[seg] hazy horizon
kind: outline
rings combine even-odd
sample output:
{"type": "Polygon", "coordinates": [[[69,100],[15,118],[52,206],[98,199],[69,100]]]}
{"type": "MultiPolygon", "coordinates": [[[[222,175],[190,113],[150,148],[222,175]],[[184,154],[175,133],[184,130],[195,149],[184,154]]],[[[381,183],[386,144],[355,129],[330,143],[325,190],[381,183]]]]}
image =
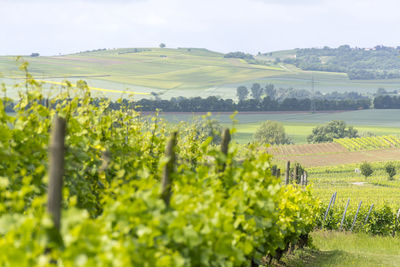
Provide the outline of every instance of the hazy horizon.
{"type": "Polygon", "coordinates": [[[0,51],[0,55],[25,55],[35,52],[46,55],[66,54],[101,48],[144,47],[155,47],[162,42],[171,48],[182,47],[192,47],[205,48],[220,52],[242,51],[254,54],[261,52],[310,47],[336,47],[345,44],[355,47],[373,47],[377,45],[396,46],[400,45],[400,36],[393,33],[394,26],[400,23],[398,12],[400,5],[397,1],[391,0],[374,1],[370,0],[358,0],[350,2],[342,0],[333,1],[301,0],[246,0],[192,1],[172,0],[168,1],[156,0],[118,0],[114,1],[74,0],[70,1],[62,0],[51,1],[47,0],[0,0],[0,28],[2,33],[0,51]]]}

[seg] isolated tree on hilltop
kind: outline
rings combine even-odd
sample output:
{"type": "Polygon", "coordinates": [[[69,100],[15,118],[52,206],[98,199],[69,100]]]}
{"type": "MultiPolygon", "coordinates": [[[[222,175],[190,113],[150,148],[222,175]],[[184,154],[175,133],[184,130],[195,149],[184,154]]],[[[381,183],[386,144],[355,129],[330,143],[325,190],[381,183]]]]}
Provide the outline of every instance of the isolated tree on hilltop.
{"type": "Polygon", "coordinates": [[[165,48],[167,46],[163,43],[160,43],[159,47],[161,48],[165,48]]]}
{"type": "Polygon", "coordinates": [[[261,125],[257,130],[254,135],[254,140],[262,144],[273,144],[271,145],[280,144],[288,144],[292,143],[290,139],[286,134],[282,123],[277,122],[273,121],[266,121],[261,124],[261,125]]]}
{"type": "Polygon", "coordinates": [[[251,88],[251,92],[254,99],[259,100],[261,99],[261,96],[263,92],[263,90],[260,85],[261,84],[255,83],[254,83],[251,88]]]}
{"type": "Polygon", "coordinates": [[[249,93],[248,89],[246,88],[248,87],[243,86],[239,86],[237,89],[237,95],[240,101],[245,100],[247,97],[249,93]]]}
{"type": "Polygon", "coordinates": [[[346,127],[346,123],[344,121],[340,121],[334,120],[336,121],[332,121],[326,125],[322,126],[317,126],[312,130],[312,134],[307,137],[307,142],[311,143],[332,142],[334,139],[347,138],[352,138],[359,137],[358,131],[351,126],[346,127]]]}

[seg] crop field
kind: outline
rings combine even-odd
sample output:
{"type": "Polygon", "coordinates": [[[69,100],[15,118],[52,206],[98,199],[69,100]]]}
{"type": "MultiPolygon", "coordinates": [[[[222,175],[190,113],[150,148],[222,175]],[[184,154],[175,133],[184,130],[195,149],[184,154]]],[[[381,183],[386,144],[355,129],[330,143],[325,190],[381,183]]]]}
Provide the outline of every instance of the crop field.
{"type": "Polygon", "coordinates": [[[334,142],[335,142],[346,148],[347,150],[351,151],[368,150],[372,150],[386,148],[396,148],[400,147],[400,140],[398,137],[392,136],[379,136],[377,137],[371,137],[355,138],[335,139],[334,142]]]}
{"type": "MultiPolygon", "coordinates": [[[[322,92],[341,91],[375,92],[378,88],[395,89],[400,88],[400,80],[349,80],[346,74],[329,72],[303,71],[291,65],[275,64],[263,57],[257,58],[261,64],[250,64],[243,60],[231,58],[224,58],[223,54],[203,49],[188,48],[170,49],[151,48],[143,49],[126,48],[92,52],[87,52],[60,56],[38,57],[24,57],[30,63],[29,70],[35,78],[47,81],[59,82],[66,79],[72,82],[82,79],[87,81],[89,86],[109,90],[101,94],[115,99],[121,96],[120,90],[125,90],[142,93],[158,92],[163,99],[179,96],[191,97],[196,96],[206,97],[212,95],[227,98],[236,98],[236,88],[240,85],[250,86],[255,82],[262,84],[271,83],[279,87],[305,89],[311,89],[311,79],[314,79],[315,89],[322,92]]],[[[0,81],[12,85],[19,81],[23,76],[14,57],[10,56],[0,56],[0,81]]],[[[282,51],[281,56],[290,56],[290,51],[282,51]]],[[[10,92],[10,96],[16,97],[16,92],[10,92]]],[[[137,99],[147,96],[137,95],[137,99]]]]}
{"type": "Polygon", "coordinates": [[[394,161],[400,159],[400,138],[393,136],[379,136],[375,137],[351,138],[337,139],[330,143],[295,145],[282,145],[272,146],[268,148],[268,152],[274,155],[274,160],[279,162],[288,160],[300,163],[305,166],[333,166],[338,165],[365,162],[373,162],[394,161]]]}
{"type": "Polygon", "coordinates": [[[293,145],[287,145],[273,146],[269,147],[268,152],[275,156],[296,155],[311,154],[315,154],[334,153],[347,152],[347,149],[341,145],[337,143],[323,143],[319,144],[315,144],[293,145]]]}
{"type": "MultiPolygon", "coordinates": [[[[388,176],[384,169],[384,163],[371,163],[374,172],[370,177],[366,178],[359,173],[354,172],[356,168],[359,168],[359,164],[350,164],[327,167],[320,167],[308,168],[309,178],[313,188],[314,192],[323,203],[328,204],[333,193],[337,192],[337,197],[335,205],[344,206],[350,197],[352,208],[356,207],[360,200],[363,202],[362,208],[365,209],[370,205],[381,206],[386,204],[396,210],[400,208],[400,177],[399,173],[395,176],[393,180],[388,180],[388,176]]],[[[398,161],[395,168],[399,169],[400,165],[398,161]]]]}

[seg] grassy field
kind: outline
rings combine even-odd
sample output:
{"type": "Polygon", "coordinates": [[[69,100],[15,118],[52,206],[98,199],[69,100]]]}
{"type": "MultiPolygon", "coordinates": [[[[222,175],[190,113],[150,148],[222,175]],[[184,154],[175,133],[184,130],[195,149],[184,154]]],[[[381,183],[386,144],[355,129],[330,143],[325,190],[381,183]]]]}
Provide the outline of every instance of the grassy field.
{"type": "MultiPolygon", "coordinates": [[[[24,57],[30,62],[29,71],[39,79],[47,81],[61,81],[65,79],[75,82],[80,79],[86,80],[90,86],[110,90],[114,90],[118,92],[102,92],[106,96],[116,98],[122,94],[117,91],[126,90],[143,93],[158,92],[165,99],[178,96],[199,96],[206,97],[212,95],[220,96],[226,98],[236,98],[236,88],[240,85],[251,86],[252,83],[257,82],[261,84],[272,83],[279,87],[292,87],[302,89],[311,89],[311,78],[315,80],[315,89],[322,92],[341,91],[375,92],[378,88],[395,89],[400,88],[400,80],[371,80],[359,81],[349,80],[346,74],[340,73],[307,71],[303,71],[291,65],[275,64],[270,60],[278,56],[283,58],[292,56],[292,50],[275,52],[272,57],[261,56],[257,57],[259,64],[250,64],[240,59],[224,58],[223,54],[203,49],[186,48],[174,49],[151,48],[141,52],[134,52],[134,48],[127,48],[49,57],[24,57]]],[[[0,64],[1,82],[11,85],[24,75],[18,69],[18,65],[15,61],[15,56],[0,56],[0,64]]],[[[15,92],[9,92],[10,96],[16,96],[15,92]]],[[[138,94],[137,98],[147,97],[138,94]]]]}
{"type": "MultiPolygon", "coordinates": [[[[287,134],[291,137],[295,144],[303,144],[307,142],[306,137],[311,133],[313,128],[317,125],[327,123],[333,120],[343,120],[349,125],[353,125],[360,133],[367,132],[371,132],[377,135],[400,135],[400,122],[398,119],[400,116],[400,110],[362,110],[355,111],[328,113],[285,113],[281,112],[273,113],[239,113],[235,116],[237,133],[234,138],[238,143],[247,143],[252,141],[253,135],[262,122],[268,120],[278,121],[283,123],[287,134]]],[[[202,114],[188,113],[165,113],[162,116],[171,122],[190,121],[202,114]]],[[[231,113],[215,113],[210,117],[217,120],[227,127],[232,127],[231,113]]]]}
{"type": "Polygon", "coordinates": [[[321,267],[364,266],[368,267],[389,266],[399,266],[400,258],[399,252],[400,242],[400,238],[374,236],[370,236],[365,234],[355,234],[340,232],[317,231],[312,234],[313,243],[316,249],[308,249],[304,251],[299,251],[293,255],[289,255],[283,260],[284,264],[278,266],[302,267],[310,266],[321,267]]]}

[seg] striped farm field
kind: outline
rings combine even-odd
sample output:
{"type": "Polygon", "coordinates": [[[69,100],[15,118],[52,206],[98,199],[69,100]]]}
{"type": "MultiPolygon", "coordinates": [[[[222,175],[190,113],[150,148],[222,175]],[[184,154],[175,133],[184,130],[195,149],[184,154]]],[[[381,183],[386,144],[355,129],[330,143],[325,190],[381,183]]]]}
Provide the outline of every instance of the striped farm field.
{"type": "Polygon", "coordinates": [[[316,154],[332,153],[345,152],[348,150],[339,143],[321,143],[319,144],[312,144],[290,145],[286,145],[272,146],[268,148],[268,152],[276,156],[293,155],[316,154]]]}
{"type": "Polygon", "coordinates": [[[335,139],[334,142],[341,145],[350,151],[373,150],[387,148],[400,148],[400,138],[393,136],[376,136],[374,137],[351,138],[335,139]]]}
{"type": "Polygon", "coordinates": [[[278,163],[282,163],[289,160],[295,162],[297,162],[307,167],[322,166],[332,166],[336,165],[360,163],[365,161],[368,162],[375,162],[398,161],[400,158],[400,138],[393,136],[378,136],[376,137],[349,138],[337,139],[330,143],[291,145],[284,145],[272,146],[268,148],[268,152],[274,155],[274,160],[278,163]]]}
{"type": "Polygon", "coordinates": [[[288,155],[274,156],[274,160],[278,163],[283,163],[289,160],[293,162],[297,162],[307,167],[326,166],[331,166],[347,164],[352,164],[364,162],[375,162],[398,161],[400,158],[400,149],[396,148],[397,149],[384,149],[376,150],[343,152],[335,153],[321,153],[298,155],[288,155]]]}

